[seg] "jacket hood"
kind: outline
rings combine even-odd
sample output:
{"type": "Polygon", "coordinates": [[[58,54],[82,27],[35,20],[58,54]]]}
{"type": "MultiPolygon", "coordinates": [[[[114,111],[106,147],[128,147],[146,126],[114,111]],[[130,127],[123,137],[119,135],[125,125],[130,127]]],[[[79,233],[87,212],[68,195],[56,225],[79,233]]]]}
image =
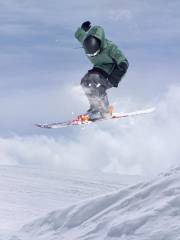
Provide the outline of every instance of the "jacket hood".
{"type": "Polygon", "coordinates": [[[90,35],[95,37],[99,39],[101,42],[101,48],[104,48],[105,46],[105,33],[103,28],[99,26],[95,26],[93,27],[89,30],[89,31],[87,35],[88,36],[90,35]]]}

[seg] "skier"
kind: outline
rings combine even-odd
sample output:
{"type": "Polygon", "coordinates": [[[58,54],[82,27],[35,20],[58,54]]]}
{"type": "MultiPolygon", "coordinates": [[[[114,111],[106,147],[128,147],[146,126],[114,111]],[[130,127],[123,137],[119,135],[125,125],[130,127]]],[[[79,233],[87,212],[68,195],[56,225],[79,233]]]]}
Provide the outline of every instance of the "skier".
{"type": "Polygon", "coordinates": [[[109,104],[108,98],[106,90],[113,87],[118,87],[119,82],[125,74],[127,70],[129,65],[128,61],[120,49],[113,43],[105,38],[105,34],[103,28],[100,26],[91,26],[91,21],[84,21],[75,33],[75,37],[79,40],[83,47],[88,58],[94,65],[92,69],[87,72],[81,81],[81,85],[88,99],[90,106],[86,114],[90,120],[102,118],[107,118],[111,116],[112,110],[109,104]]]}

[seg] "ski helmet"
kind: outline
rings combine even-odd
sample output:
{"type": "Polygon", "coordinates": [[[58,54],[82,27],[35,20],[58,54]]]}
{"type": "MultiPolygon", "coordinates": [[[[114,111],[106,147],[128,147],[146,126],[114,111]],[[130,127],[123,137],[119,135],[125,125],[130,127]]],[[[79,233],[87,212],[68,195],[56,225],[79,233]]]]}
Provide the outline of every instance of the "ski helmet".
{"type": "Polygon", "coordinates": [[[84,40],[83,44],[86,51],[87,55],[93,57],[91,56],[96,56],[100,51],[100,49],[101,41],[97,38],[91,35],[90,35],[84,40]]]}

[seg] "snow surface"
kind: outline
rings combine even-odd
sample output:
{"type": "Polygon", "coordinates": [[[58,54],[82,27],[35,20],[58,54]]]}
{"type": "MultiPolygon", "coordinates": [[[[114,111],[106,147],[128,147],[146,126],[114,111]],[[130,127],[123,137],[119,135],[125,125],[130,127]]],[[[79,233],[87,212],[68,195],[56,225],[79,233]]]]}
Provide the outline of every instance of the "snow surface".
{"type": "Polygon", "coordinates": [[[87,199],[120,189],[138,180],[140,178],[133,176],[124,176],[104,174],[69,170],[62,169],[58,171],[50,170],[46,170],[42,168],[34,167],[0,166],[0,183],[1,181],[0,190],[0,240],[8,240],[7,234],[12,235],[11,233],[17,231],[25,224],[45,215],[54,210],[61,209],[81,201],[87,199]]]}
{"type": "Polygon", "coordinates": [[[99,240],[97,239],[109,240],[180,240],[180,167],[177,167],[164,174],[160,175],[153,180],[149,181],[143,181],[134,185],[129,186],[117,191],[106,194],[83,201],[79,203],[75,203],[68,207],[63,209],[53,211],[45,216],[23,226],[20,231],[10,238],[12,240],[28,240],[32,239],[43,240],[99,240]]]}

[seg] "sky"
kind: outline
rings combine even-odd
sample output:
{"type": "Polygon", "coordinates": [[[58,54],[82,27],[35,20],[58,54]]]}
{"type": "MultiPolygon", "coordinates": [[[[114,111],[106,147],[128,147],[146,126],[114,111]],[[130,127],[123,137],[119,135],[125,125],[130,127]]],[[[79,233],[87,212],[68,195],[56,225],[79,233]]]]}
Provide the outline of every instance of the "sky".
{"type": "Polygon", "coordinates": [[[115,0],[85,1],[79,0],[72,2],[53,0],[26,0],[7,0],[0,2],[0,107],[0,124],[0,164],[20,164],[27,165],[36,164],[40,166],[63,167],[119,173],[140,174],[144,175],[156,173],[177,162],[179,151],[177,144],[179,137],[179,124],[180,116],[178,106],[180,102],[180,86],[179,82],[180,70],[179,66],[180,60],[180,28],[179,1],[161,0],[115,0]],[[110,102],[114,104],[117,111],[128,111],[140,109],[150,106],[156,106],[157,110],[154,115],[141,118],[124,120],[114,123],[110,122],[91,127],[50,131],[35,128],[33,124],[37,122],[50,122],[70,119],[75,114],[85,112],[88,107],[88,103],[79,85],[81,78],[92,67],[79,43],[74,37],[74,32],[85,20],[90,20],[93,25],[99,25],[103,27],[107,38],[117,44],[127,57],[130,63],[128,72],[117,89],[114,88],[108,91],[110,102]]]}

